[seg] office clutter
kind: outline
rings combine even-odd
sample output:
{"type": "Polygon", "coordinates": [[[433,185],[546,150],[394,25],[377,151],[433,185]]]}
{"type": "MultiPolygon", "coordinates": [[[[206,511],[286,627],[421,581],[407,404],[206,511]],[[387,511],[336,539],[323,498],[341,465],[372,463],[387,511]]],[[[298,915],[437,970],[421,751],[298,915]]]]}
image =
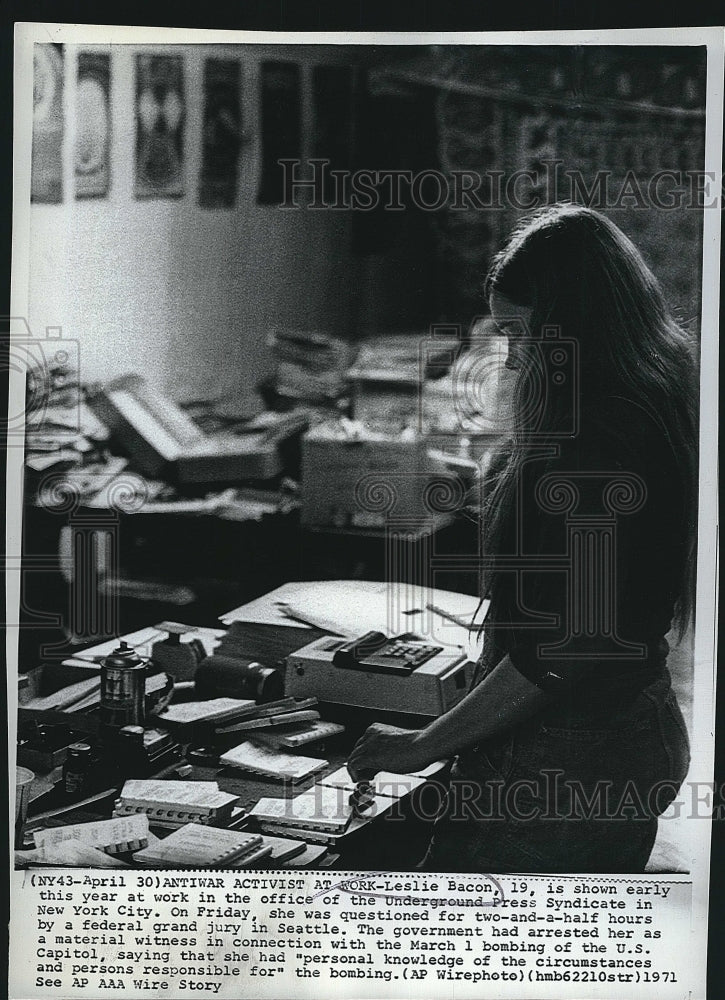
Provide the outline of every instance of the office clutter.
{"type": "Polygon", "coordinates": [[[421,400],[427,383],[438,379],[451,368],[462,347],[459,331],[451,332],[450,328],[444,328],[444,332],[431,336],[421,331],[368,337],[362,341],[357,357],[346,374],[351,390],[352,413],[355,419],[373,430],[402,430],[407,427],[422,431],[421,416],[421,400]]]}
{"type": "Polygon", "coordinates": [[[316,404],[332,404],[346,393],[347,383],[346,371],[357,350],[356,345],[331,333],[277,328],[272,331],[269,340],[270,353],[275,362],[274,389],[279,399],[316,404]]]}
{"type": "Polygon", "coordinates": [[[308,527],[380,531],[397,522],[425,534],[449,524],[467,504],[470,488],[477,483],[502,435],[508,431],[507,388],[500,339],[488,333],[465,338],[457,327],[434,328],[431,334],[421,332],[371,337],[361,342],[358,355],[346,374],[350,397],[350,415],[324,420],[309,429],[302,441],[302,520],[308,527]]]}
{"type": "Polygon", "coordinates": [[[132,457],[136,465],[147,475],[164,477],[181,484],[201,484],[272,479],[283,470],[277,447],[280,442],[304,430],[308,422],[306,416],[299,412],[247,423],[243,434],[226,432],[209,435],[179,407],[158,394],[140,376],[130,375],[112,381],[89,396],[89,403],[132,457]]]}
{"type": "Polygon", "coordinates": [[[206,651],[201,640],[193,636],[197,629],[183,624],[165,621],[154,627],[159,630],[167,633],[167,638],[156,641],[152,646],[151,655],[157,665],[169,671],[178,680],[193,678],[199,664],[206,656],[206,651]],[[182,636],[192,632],[192,638],[182,643],[182,636]]]}
{"type": "MultiPolygon", "coordinates": [[[[443,463],[430,457],[424,439],[398,432],[373,431],[361,425],[353,427],[347,422],[338,421],[318,425],[305,435],[302,446],[302,520],[307,526],[362,529],[383,529],[392,518],[413,521],[419,531],[448,524],[452,520],[459,491],[443,463]],[[431,501],[431,485],[439,481],[443,492],[451,495],[451,509],[437,509],[431,501]]],[[[465,497],[461,496],[457,505],[462,506],[465,497]]]]}
{"type": "MultiPolygon", "coordinates": [[[[357,736],[342,723],[325,717],[331,704],[438,715],[441,698],[428,697],[425,676],[435,676],[440,690],[451,676],[454,690],[463,692],[471,663],[457,645],[408,636],[391,639],[384,633],[351,638],[330,635],[308,642],[322,630],[288,617],[293,606],[297,615],[315,617],[315,608],[330,598],[325,582],[282,587],[282,600],[249,602],[251,609],[237,609],[237,616],[263,620],[231,622],[232,648],[242,649],[244,628],[263,628],[281,633],[284,640],[267,662],[239,658],[237,668],[243,676],[251,664],[281,673],[286,659],[287,685],[276,700],[264,701],[259,689],[252,698],[224,696],[195,681],[227,638],[225,632],[167,622],[88,649],[71,661],[87,670],[86,689],[98,691],[98,701],[78,713],[59,711],[41,722],[37,708],[22,717],[20,748],[27,763],[46,768],[57,777],[41,798],[44,811],[34,808],[26,827],[26,851],[18,850],[18,864],[89,864],[89,851],[111,852],[124,865],[194,867],[281,863],[321,864],[323,856],[308,845],[336,851],[424,784],[433,769],[410,777],[383,773],[363,787],[351,781],[343,755],[357,736]],[[160,677],[171,684],[171,675],[153,660],[158,654],[168,670],[175,659],[190,676],[175,683],[172,697],[150,703],[146,688],[149,678],[160,677]],[[329,659],[323,664],[337,688],[312,666],[319,641],[329,659]],[[300,695],[296,688],[301,663],[317,688],[300,695]],[[293,625],[265,625],[271,608],[293,625]],[[407,704],[398,698],[391,680],[407,692],[407,704]],[[112,810],[110,819],[82,821],[89,813],[101,816],[112,810]],[[371,686],[379,694],[369,699],[371,686]]],[[[421,624],[442,611],[444,627],[459,639],[464,627],[451,619],[472,611],[473,599],[441,591],[408,601],[407,619],[421,624]]],[[[404,590],[371,585],[361,590],[360,619],[386,624],[382,617],[391,595],[402,601],[404,590]]],[[[52,702],[72,709],[78,699],[76,691],[52,702]]],[[[223,655],[227,677],[233,669],[234,658],[223,655]]],[[[356,581],[338,581],[340,593],[356,581]]]]}
{"type": "Polygon", "coordinates": [[[455,645],[466,649],[471,639],[470,628],[474,620],[480,624],[484,608],[476,596],[419,585],[389,581],[343,580],[324,580],[287,583],[265,595],[221,615],[219,620],[232,627],[221,637],[220,646],[229,641],[236,624],[263,624],[298,630],[300,641],[288,649],[288,653],[300,648],[312,639],[311,629],[316,628],[333,634],[352,638],[368,631],[382,631],[388,635],[414,631],[419,639],[427,639],[443,646],[455,645]]]}

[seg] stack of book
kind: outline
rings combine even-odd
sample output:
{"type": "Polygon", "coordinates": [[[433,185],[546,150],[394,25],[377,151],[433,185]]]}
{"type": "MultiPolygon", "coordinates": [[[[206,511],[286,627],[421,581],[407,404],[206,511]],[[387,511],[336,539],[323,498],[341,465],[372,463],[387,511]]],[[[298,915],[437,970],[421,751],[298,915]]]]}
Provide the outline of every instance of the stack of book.
{"type": "Polygon", "coordinates": [[[313,403],[324,402],[337,399],[346,391],[347,384],[345,376],[354,348],[348,341],[327,333],[295,330],[278,328],[273,331],[269,339],[269,345],[277,363],[276,380],[276,389],[280,396],[313,403]]]}
{"type": "Polygon", "coordinates": [[[239,801],[239,797],[222,791],[215,781],[169,781],[157,779],[133,779],[125,782],[114,808],[114,817],[145,814],[150,825],[168,829],[176,829],[190,823],[206,826],[221,827],[228,826],[232,819],[232,814],[239,801]]]}
{"type": "Polygon", "coordinates": [[[164,869],[173,868],[209,869],[232,865],[236,868],[251,867],[272,854],[273,846],[265,843],[263,836],[211,828],[193,823],[188,823],[164,839],[152,844],[135,854],[133,860],[145,867],[164,869]]]}
{"type": "Polygon", "coordinates": [[[441,762],[436,762],[421,771],[409,774],[379,772],[372,783],[372,796],[365,812],[358,812],[355,807],[353,794],[357,787],[345,766],[319,779],[313,787],[291,798],[261,798],[250,812],[250,816],[266,834],[288,837],[301,837],[310,842],[335,847],[339,846],[340,840],[365,826],[374,818],[392,810],[396,803],[409,795],[429,777],[444,766],[441,762]]]}

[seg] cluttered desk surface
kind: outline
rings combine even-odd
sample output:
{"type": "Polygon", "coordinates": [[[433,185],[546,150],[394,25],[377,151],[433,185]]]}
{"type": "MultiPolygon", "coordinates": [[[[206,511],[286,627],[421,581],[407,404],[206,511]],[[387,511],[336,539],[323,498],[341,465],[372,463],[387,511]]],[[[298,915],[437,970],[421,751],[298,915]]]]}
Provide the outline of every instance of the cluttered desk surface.
{"type": "Polygon", "coordinates": [[[355,784],[345,766],[350,750],[367,725],[379,718],[410,727],[444,712],[466,693],[475,654],[467,627],[479,602],[470,596],[380,583],[330,581],[289,585],[219,616],[226,629],[192,628],[171,621],[97,644],[66,659],[50,683],[40,669],[20,694],[18,764],[34,773],[26,819],[16,836],[16,865],[188,867],[333,867],[383,870],[424,853],[447,765],[442,762],[414,775],[379,774],[369,783],[355,784]],[[417,808],[427,794],[426,809],[417,808]]]}

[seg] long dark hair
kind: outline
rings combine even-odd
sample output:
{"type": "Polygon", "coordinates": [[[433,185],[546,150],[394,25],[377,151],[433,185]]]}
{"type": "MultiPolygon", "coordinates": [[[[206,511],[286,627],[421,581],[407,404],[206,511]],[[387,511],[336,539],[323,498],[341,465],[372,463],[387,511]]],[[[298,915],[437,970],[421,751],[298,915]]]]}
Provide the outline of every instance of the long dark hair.
{"type": "MultiPolygon", "coordinates": [[[[689,530],[687,552],[683,555],[675,622],[682,638],[693,611],[697,496],[697,372],[694,345],[669,312],[661,288],[633,243],[606,217],[590,209],[569,204],[556,204],[527,217],[515,230],[506,246],[494,257],[484,285],[489,303],[494,292],[531,311],[529,326],[532,335],[548,326],[559,327],[564,337],[574,338],[579,346],[580,397],[584,403],[597,396],[624,397],[647,412],[661,430],[682,472],[687,523],[689,530]]],[[[485,502],[484,517],[486,551],[495,555],[500,549],[516,485],[531,445],[532,414],[525,409],[531,392],[530,373],[525,365],[517,377],[513,400],[514,430],[505,461],[500,464],[485,502]]],[[[538,441],[566,425],[566,395],[536,413],[538,441]]],[[[484,577],[485,590],[495,603],[498,578],[495,568],[484,577]]]]}

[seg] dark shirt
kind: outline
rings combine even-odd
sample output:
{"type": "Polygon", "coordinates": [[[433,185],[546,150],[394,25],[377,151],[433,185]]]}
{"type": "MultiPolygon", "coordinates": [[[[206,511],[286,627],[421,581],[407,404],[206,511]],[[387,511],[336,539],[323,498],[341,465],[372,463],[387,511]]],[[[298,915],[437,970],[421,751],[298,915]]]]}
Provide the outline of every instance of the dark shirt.
{"type": "Polygon", "coordinates": [[[668,648],[664,638],[671,625],[689,538],[682,467],[657,420],[639,405],[621,397],[607,396],[594,401],[581,412],[578,434],[537,446],[522,468],[516,499],[509,510],[501,555],[513,554],[512,569],[502,571],[487,622],[484,660],[489,669],[507,652],[518,670],[543,689],[591,700],[622,684],[641,689],[661,668],[668,648]]]}

